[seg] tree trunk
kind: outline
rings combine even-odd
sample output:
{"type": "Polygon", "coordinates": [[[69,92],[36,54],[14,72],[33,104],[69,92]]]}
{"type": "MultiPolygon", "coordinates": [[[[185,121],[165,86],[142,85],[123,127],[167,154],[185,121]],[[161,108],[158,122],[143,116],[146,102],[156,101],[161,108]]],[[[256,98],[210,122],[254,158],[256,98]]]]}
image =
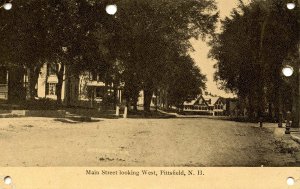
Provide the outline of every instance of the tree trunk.
{"type": "Polygon", "coordinates": [[[149,89],[144,89],[144,111],[146,112],[150,112],[150,107],[153,94],[153,91],[149,89]]]}
{"type": "Polygon", "coordinates": [[[157,96],[158,94],[157,99],[157,107],[161,108],[162,106],[162,99],[161,95],[162,95],[161,89],[159,90],[157,96]]]}
{"type": "Polygon", "coordinates": [[[280,84],[281,86],[280,75],[280,69],[279,67],[274,71],[276,72],[274,76],[274,99],[275,103],[274,104],[275,108],[274,106],[275,112],[275,119],[278,121],[280,119],[280,115],[283,114],[284,116],[285,112],[283,112],[282,107],[282,100],[281,89],[280,84]]]}
{"type": "Polygon", "coordinates": [[[132,102],[133,106],[133,111],[137,112],[138,111],[137,106],[138,101],[138,97],[135,97],[135,99],[134,97],[132,101],[134,102],[132,102]]]}
{"type": "Polygon", "coordinates": [[[133,106],[133,110],[136,111],[137,111],[137,105],[140,91],[136,89],[134,89],[131,94],[131,103],[133,106]]]}
{"type": "Polygon", "coordinates": [[[8,101],[11,103],[17,103],[17,104],[24,101],[26,98],[26,90],[23,86],[24,82],[24,72],[23,68],[18,68],[14,67],[14,68],[9,69],[8,82],[8,101]]]}
{"type": "Polygon", "coordinates": [[[264,85],[265,87],[264,78],[264,74],[263,67],[261,64],[260,78],[258,84],[258,90],[257,103],[258,107],[257,111],[258,115],[257,113],[257,119],[261,119],[264,115],[265,109],[265,98],[264,85]]]}
{"type": "Polygon", "coordinates": [[[35,100],[35,97],[37,97],[37,93],[36,86],[37,84],[40,71],[40,67],[32,67],[27,70],[28,81],[27,88],[27,99],[31,100],[35,100]]]}
{"type": "MultiPolygon", "coordinates": [[[[94,108],[95,92],[95,87],[92,87],[91,92],[91,106],[89,107],[94,108]]],[[[68,106],[70,103],[70,97],[68,100],[68,106]]]]}
{"type": "Polygon", "coordinates": [[[57,100],[57,104],[60,105],[62,104],[62,82],[60,81],[59,80],[56,86],[56,90],[57,100]]]}
{"type": "Polygon", "coordinates": [[[253,106],[254,102],[253,98],[253,94],[250,94],[248,98],[249,102],[249,119],[252,120],[254,119],[254,107],[253,106]]]}
{"type": "Polygon", "coordinates": [[[113,103],[115,109],[117,105],[119,105],[118,99],[117,95],[118,97],[118,90],[116,86],[117,86],[115,82],[113,84],[113,99],[114,105],[113,103]]]}
{"type": "Polygon", "coordinates": [[[29,68],[26,70],[26,74],[28,79],[27,85],[25,82],[26,92],[26,100],[31,100],[32,98],[31,92],[32,88],[32,81],[31,79],[32,75],[31,77],[33,70],[29,68]]]}
{"type": "Polygon", "coordinates": [[[168,110],[169,108],[168,94],[168,92],[166,89],[163,95],[164,97],[163,96],[164,100],[164,109],[168,110]]]}
{"type": "Polygon", "coordinates": [[[70,84],[71,80],[70,82],[71,73],[70,66],[68,65],[66,65],[65,69],[64,67],[65,71],[65,105],[68,106],[70,105],[71,101],[71,93],[70,95],[71,88],[70,90],[71,86],[70,84]]]}
{"type": "Polygon", "coordinates": [[[270,121],[273,121],[273,112],[272,114],[273,111],[272,104],[273,103],[269,102],[268,111],[268,117],[270,121]]]}
{"type": "Polygon", "coordinates": [[[62,103],[62,91],[63,81],[64,77],[63,79],[64,74],[65,66],[62,62],[61,65],[61,66],[59,70],[58,72],[57,70],[57,74],[58,82],[56,86],[57,103],[57,104],[61,105],[62,103]]]}
{"type": "Polygon", "coordinates": [[[137,106],[137,102],[134,102],[133,107],[133,111],[137,112],[138,111],[137,106]]]}
{"type": "MultiPolygon", "coordinates": [[[[126,91],[125,96],[125,106],[128,108],[130,105],[130,96],[127,90],[125,88],[125,93],[126,91]]],[[[126,88],[126,85],[125,86],[126,88]]]]}

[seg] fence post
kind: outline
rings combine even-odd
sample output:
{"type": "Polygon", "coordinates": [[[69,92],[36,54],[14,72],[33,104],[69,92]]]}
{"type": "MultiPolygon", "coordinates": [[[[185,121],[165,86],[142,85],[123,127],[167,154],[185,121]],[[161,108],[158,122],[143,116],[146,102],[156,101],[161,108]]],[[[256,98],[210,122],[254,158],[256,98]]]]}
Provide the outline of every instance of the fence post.
{"type": "Polygon", "coordinates": [[[125,107],[123,117],[123,118],[127,118],[128,109],[126,105],[125,107]]]}
{"type": "Polygon", "coordinates": [[[120,107],[118,106],[116,106],[116,116],[120,116],[120,107]]]}

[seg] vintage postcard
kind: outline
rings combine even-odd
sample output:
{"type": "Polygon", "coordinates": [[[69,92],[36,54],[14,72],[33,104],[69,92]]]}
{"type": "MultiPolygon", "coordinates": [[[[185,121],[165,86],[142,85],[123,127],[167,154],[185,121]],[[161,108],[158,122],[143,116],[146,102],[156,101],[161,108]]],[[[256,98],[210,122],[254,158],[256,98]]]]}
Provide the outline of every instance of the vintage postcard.
{"type": "Polygon", "coordinates": [[[299,186],[300,146],[300,75],[300,0],[60,0],[2,0],[0,6],[0,142],[1,146],[0,165],[0,188],[194,188],[285,188],[299,186]]]}

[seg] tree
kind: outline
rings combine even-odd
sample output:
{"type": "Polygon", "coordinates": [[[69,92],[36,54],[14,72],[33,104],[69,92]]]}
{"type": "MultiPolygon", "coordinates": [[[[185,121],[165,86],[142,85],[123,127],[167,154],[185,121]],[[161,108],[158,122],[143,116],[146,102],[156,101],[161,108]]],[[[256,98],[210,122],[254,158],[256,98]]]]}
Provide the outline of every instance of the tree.
{"type": "MultiPolygon", "coordinates": [[[[185,71],[199,74],[191,74],[196,78],[201,72],[193,67],[191,62],[183,60],[182,66],[177,66],[179,57],[185,57],[189,59],[187,55],[192,49],[189,39],[201,37],[203,39],[214,32],[217,17],[215,0],[161,1],[153,0],[147,1],[127,0],[118,2],[119,11],[115,17],[105,14],[105,5],[111,1],[75,0],[32,0],[28,1],[22,0],[17,2],[11,12],[9,19],[0,21],[0,25],[3,31],[0,35],[1,40],[10,43],[0,45],[0,49],[4,54],[5,61],[16,65],[20,68],[28,68],[30,98],[34,99],[36,95],[35,88],[41,67],[45,62],[51,66],[59,69],[55,71],[58,78],[57,89],[57,99],[58,103],[62,102],[61,90],[64,77],[66,81],[66,87],[67,103],[69,98],[69,81],[71,77],[78,77],[79,73],[85,70],[90,70],[101,74],[104,81],[108,82],[116,82],[116,78],[125,81],[125,92],[128,100],[136,106],[139,91],[143,90],[145,94],[144,110],[149,112],[152,95],[163,83],[167,83],[165,73],[172,73],[173,68],[182,69],[190,69],[185,71]],[[116,68],[116,62],[125,70],[120,73],[116,68]]],[[[0,13],[7,17],[7,13],[0,13]]],[[[177,82],[184,82],[177,78],[177,82]]]]}
{"type": "Polygon", "coordinates": [[[27,95],[31,100],[36,96],[36,92],[35,88],[40,71],[40,69],[43,64],[44,59],[46,52],[47,44],[42,41],[45,39],[46,29],[43,24],[44,23],[45,7],[45,1],[19,1],[10,12],[1,12],[2,19],[1,20],[2,29],[1,34],[1,49],[5,49],[3,60],[8,66],[12,66],[16,69],[22,69],[26,68],[28,79],[28,90],[27,95]]]}
{"type": "Polygon", "coordinates": [[[189,41],[192,37],[198,38],[199,34],[203,39],[209,34],[213,33],[218,15],[215,13],[216,7],[215,2],[211,0],[195,1],[196,0],[182,1],[159,1],[155,0],[147,1],[131,1],[127,0],[118,2],[118,7],[122,7],[117,14],[111,25],[112,30],[115,34],[112,38],[117,46],[112,47],[113,51],[117,52],[116,55],[125,67],[124,78],[125,83],[128,87],[127,93],[128,99],[136,99],[137,91],[132,88],[144,90],[144,111],[150,111],[150,105],[153,93],[159,86],[162,80],[167,78],[164,76],[167,71],[171,71],[173,66],[181,63],[172,61],[176,54],[184,56],[193,49],[189,41]]]}
{"type": "Polygon", "coordinates": [[[231,17],[225,18],[222,22],[222,31],[211,43],[212,49],[209,56],[217,60],[215,79],[221,83],[223,88],[236,93],[241,99],[245,99],[251,118],[255,115],[261,116],[265,110],[266,106],[269,106],[270,117],[272,117],[272,107],[274,107],[276,120],[282,110],[282,99],[283,83],[281,77],[282,62],[290,51],[294,51],[298,37],[298,31],[299,27],[296,22],[297,18],[295,14],[285,9],[285,1],[271,0],[268,1],[253,1],[247,5],[241,3],[239,7],[232,12],[231,17]]]}
{"type": "Polygon", "coordinates": [[[169,81],[163,85],[167,87],[167,92],[168,104],[171,105],[182,108],[185,101],[190,101],[196,98],[206,87],[206,76],[201,73],[200,69],[196,66],[194,62],[190,56],[182,56],[173,61],[180,63],[176,64],[175,63],[172,73],[164,75],[169,79],[165,79],[165,81],[169,81]]]}

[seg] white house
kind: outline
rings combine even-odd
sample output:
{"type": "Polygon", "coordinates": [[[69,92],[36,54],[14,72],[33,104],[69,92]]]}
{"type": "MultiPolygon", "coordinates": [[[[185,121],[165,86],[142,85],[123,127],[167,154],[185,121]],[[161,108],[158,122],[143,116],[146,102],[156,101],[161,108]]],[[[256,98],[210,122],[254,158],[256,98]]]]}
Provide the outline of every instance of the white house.
{"type": "MultiPolygon", "coordinates": [[[[79,106],[94,107],[102,101],[105,95],[110,96],[115,95],[114,90],[115,89],[112,83],[105,83],[101,81],[98,74],[93,74],[88,71],[84,71],[78,76],[70,76],[69,81],[69,86],[66,85],[66,79],[64,73],[64,79],[62,89],[62,101],[66,98],[65,90],[66,92],[66,87],[69,87],[70,95],[69,104],[79,106]]],[[[50,65],[44,64],[40,72],[37,85],[36,87],[38,98],[42,98],[57,99],[56,86],[58,82],[58,77],[57,79],[56,73],[50,65]]],[[[117,97],[115,98],[121,102],[123,93],[121,89],[117,89],[116,93],[117,97]]]]}
{"type": "Polygon", "coordinates": [[[226,103],[224,98],[210,95],[200,95],[199,97],[189,102],[184,102],[183,112],[193,112],[201,114],[217,116],[225,115],[224,114],[226,110],[226,103]]]}

